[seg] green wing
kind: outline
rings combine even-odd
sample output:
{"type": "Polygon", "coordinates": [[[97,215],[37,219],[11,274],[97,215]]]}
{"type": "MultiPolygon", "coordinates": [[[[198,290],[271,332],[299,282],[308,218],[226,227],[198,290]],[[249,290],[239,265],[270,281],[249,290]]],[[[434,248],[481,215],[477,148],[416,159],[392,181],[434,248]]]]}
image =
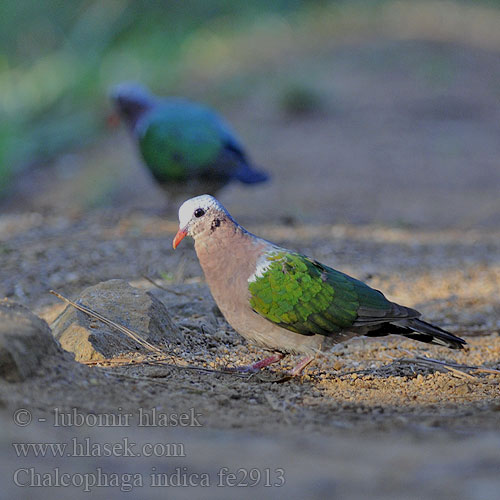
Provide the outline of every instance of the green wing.
{"type": "Polygon", "coordinates": [[[393,304],[386,299],[382,293],[351,277],[299,254],[286,252],[276,252],[267,256],[263,272],[259,273],[249,281],[250,303],[253,310],[273,322],[289,330],[306,335],[319,334],[327,335],[337,333],[356,324],[361,315],[365,325],[368,321],[368,316],[373,316],[373,323],[379,322],[393,310],[393,304]]]}
{"type": "Polygon", "coordinates": [[[159,106],[145,117],[143,122],[138,124],[139,148],[145,162],[159,181],[182,181],[210,166],[215,162],[223,147],[223,142],[218,125],[209,112],[200,109],[179,105],[159,106]]]}

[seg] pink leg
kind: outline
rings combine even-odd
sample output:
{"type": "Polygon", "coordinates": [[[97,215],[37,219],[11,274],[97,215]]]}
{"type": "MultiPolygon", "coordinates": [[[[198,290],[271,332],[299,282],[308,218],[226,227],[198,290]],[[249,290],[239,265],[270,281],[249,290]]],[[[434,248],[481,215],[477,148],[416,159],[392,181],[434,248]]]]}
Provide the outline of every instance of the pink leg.
{"type": "Polygon", "coordinates": [[[314,358],[311,356],[306,356],[303,360],[298,363],[289,373],[289,376],[293,377],[299,375],[304,369],[304,368],[312,362],[314,358]]]}
{"type": "Polygon", "coordinates": [[[237,367],[230,371],[234,371],[246,373],[255,373],[261,370],[261,369],[281,360],[285,355],[281,353],[277,353],[273,355],[250,365],[245,366],[237,367]]]}

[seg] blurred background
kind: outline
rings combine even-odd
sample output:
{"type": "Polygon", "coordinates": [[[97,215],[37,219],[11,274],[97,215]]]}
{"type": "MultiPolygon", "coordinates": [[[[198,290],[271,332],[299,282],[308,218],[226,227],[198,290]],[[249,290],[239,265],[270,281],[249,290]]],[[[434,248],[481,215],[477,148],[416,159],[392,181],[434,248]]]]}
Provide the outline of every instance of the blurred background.
{"type": "Polygon", "coordinates": [[[0,7],[0,164],[1,208],[5,211],[19,210],[81,212],[102,206],[157,207],[165,200],[140,164],[137,153],[123,127],[112,118],[108,94],[110,87],[123,80],[138,80],[162,95],[184,95],[211,105],[226,116],[238,132],[254,161],[273,173],[273,183],[253,189],[230,185],[220,197],[239,215],[284,220],[377,223],[408,226],[490,226],[498,223],[498,194],[500,187],[500,20],[499,1],[467,2],[281,0],[276,2],[254,0],[243,5],[225,0],[171,2],[113,0],[27,1],[2,3],[0,7]]]}
{"type": "MultiPolygon", "coordinates": [[[[190,241],[173,251],[171,241],[178,227],[177,214],[142,164],[127,129],[115,118],[109,98],[110,87],[127,79],[141,82],[160,95],[182,95],[214,107],[233,125],[255,164],[272,174],[271,182],[248,187],[234,183],[223,188],[217,196],[237,220],[258,235],[311,256],[384,291],[389,299],[423,311],[425,318],[467,339],[471,350],[459,353],[384,338],[347,344],[300,380],[278,385],[186,371],[154,372],[134,365],[126,378],[110,378],[94,368],[79,372],[54,362],[53,372],[16,384],[0,383],[1,461],[13,467],[10,431],[13,408],[33,408],[47,416],[52,407],[75,406],[88,413],[136,410],[138,405],[170,409],[200,407],[208,421],[203,434],[179,433],[190,451],[182,463],[197,473],[221,465],[269,464],[287,468],[287,489],[272,491],[273,498],[402,498],[479,499],[499,497],[499,435],[498,372],[462,378],[396,362],[394,356],[423,355],[500,370],[500,1],[455,1],[199,0],[168,1],[118,0],[3,0],[0,7],[0,296],[22,303],[51,324],[65,306],[47,291],[53,289],[76,300],[86,287],[119,277],[160,297],[192,343],[185,349],[200,364],[223,352],[217,365],[251,363],[263,353],[234,336],[215,308],[190,241]],[[148,380],[141,372],[160,380],[153,387],[148,380]]],[[[13,429],[19,439],[61,441],[60,428],[49,429],[34,421],[31,427],[13,429]]],[[[150,442],[176,438],[171,429],[144,428],[150,442]]],[[[145,459],[132,464],[121,459],[104,463],[117,469],[153,465],[145,459]]],[[[63,464],[73,472],[87,470],[80,459],[63,464]]],[[[54,491],[38,488],[39,498],[54,498],[54,491]]],[[[181,488],[175,498],[192,498],[192,490],[181,488]]],[[[255,499],[255,490],[244,488],[237,495],[255,499]]],[[[93,492],[93,498],[111,498],[105,489],[93,492]]],[[[111,428],[96,436],[109,442],[111,428]]],[[[59,467],[61,461],[54,457],[46,466],[59,467]]],[[[126,428],[135,442],[138,429],[126,428]]],[[[219,490],[204,498],[222,498],[219,490]]],[[[87,426],[77,432],[91,435],[87,426]]]]}

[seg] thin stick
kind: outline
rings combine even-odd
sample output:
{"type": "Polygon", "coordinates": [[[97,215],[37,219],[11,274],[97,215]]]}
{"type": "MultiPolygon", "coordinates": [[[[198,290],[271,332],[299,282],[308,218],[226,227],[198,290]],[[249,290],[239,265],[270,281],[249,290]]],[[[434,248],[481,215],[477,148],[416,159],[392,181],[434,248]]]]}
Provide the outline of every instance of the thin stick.
{"type": "Polygon", "coordinates": [[[251,378],[246,374],[240,374],[236,372],[225,370],[217,370],[204,367],[200,367],[185,365],[184,366],[170,363],[161,359],[157,360],[147,360],[143,359],[139,360],[135,360],[128,358],[113,358],[115,359],[103,360],[84,361],[81,363],[91,366],[98,366],[104,369],[107,367],[98,365],[106,365],[107,364],[114,365],[118,367],[128,367],[141,365],[154,366],[163,366],[171,368],[200,371],[201,372],[228,375],[235,375],[241,378],[251,378]]]}
{"type": "Polygon", "coordinates": [[[90,316],[99,320],[105,324],[114,328],[128,336],[141,345],[149,350],[161,355],[169,354],[161,349],[151,344],[144,339],[137,333],[121,325],[110,320],[91,309],[76,303],[70,300],[51,289],[50,293],[79,310],[90,316]]]}
{"type": "Polygon", "coordinates": [[[145,275],[142,277],[158,288],[167,292],[172,293],[179,296],[186,295],[182,292],[181,292],[171,289],[169,289],[161,285],[155,281],[151,278],[145,275]]]}
{"type": "Polygon", "coordinates": [[[141,381],[153,383],[159,385],[166,387],[170,386],[166,383],[155,378],[145,377],[131,376],[114,372],[113,371],[105,370],[107,374],[111,375],[115,377],[120,377],[128,380],[141,381]]]}
{"type": "Polygon", "coordinates": [[[476,372],[481,373],[488,373],[500,375],[500,370],[495,369],[485,368],[477,367],[479,368],[473,368],[476,372]]]}
{"type": "Polygon", "coordinates": [[[468,379],[471,380],[477,380],[477,378],[463,371],[458,369],[451,366],[443,365],[446,369],[450,371],[454,374],[460,378],[468,379]]]}
{"type": "Polygon", "coordinates": [[[474,366],[464,365],[450,361],[445,361],[439,360],[425,356],[416,356],[417,361],[418,360],[427,361],[431,363],[440,364],[440,365],[449,366],[461,369],[475,369],[478,368],[474,366]]]}
{"type": "MultiPolygon", "coordinates": [[[[400,363],[417,364],[421,364],[429,366],[433,366],[437,365],[461,378],[466,378],[470,380],[477,380],[475,377],[461,370],[456,367],[441,361],[428,358],[417,357],[412,359],[406,358],[394,358],[395,361],[400,363]]],[[[461,368],[470,369],[474,367],[472,367],[457,365],[461,368]]]]}
{"type": "Polygon", "coordinates": [[[102,364],[106,364],[124,366],[133,366],[142,363],[143,359],[137,360],[130,358],[112,358],[110,359],[97,360],[83,361],[79,361],[83,364],[90,366],[96,366],[102,364]]]}
{"type": "Polygon", "coordinates": [[[218,370],[209,368],[192,366],[188,365],[183,366],[179,365],[173,365],[167,362],[160,360],[147,360],[141,363],[142,364],[153,366],[165,366],[174,368],[199,371],[209,373],[219,374],[226,375],[235,375],[241,378],[251,378],[252,374],[249,375],[227,370],[218,370]]]}
{"type": "Polygon", "coordinates": [[[500,370],[495,369],[476,366],[468,365],[464,365],[452,362],[444,362],[440,360],[436,360],[432,358],[417,356],[417,359],[427,360],[431,362],[460,369],[468,369],[480,372],[498,374],[500,374],[500,370]]]}

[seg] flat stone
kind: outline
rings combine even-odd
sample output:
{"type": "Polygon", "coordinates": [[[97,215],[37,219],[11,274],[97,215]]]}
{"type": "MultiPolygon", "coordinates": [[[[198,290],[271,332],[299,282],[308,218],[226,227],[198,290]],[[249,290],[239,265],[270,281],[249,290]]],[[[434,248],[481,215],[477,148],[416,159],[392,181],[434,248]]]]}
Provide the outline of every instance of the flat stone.
{"type": "Polygon", "coordinates": [[[63,351],[53,337],[47,323],[21,304],[5,299],[0,302],[0,377],[10,382],[16,382],[21,381],[33,375],[39,369],[42,362],[45,358],[55,355],[62,356],[63,351]]]}
{"type": "MultiPolygon", "coordinates": [[[[124,280],[115,279],[100,283],[84,290],[76,302],[93,310],[106,318],[132,330],[150,343],[161,347],[180,343],[181,337],[164,304],[153,295],[133,287],[124,280]]],[[[65,350],[74,353],[76,361],[96,361],[113,358],[131,352],[150,352],[125,334],[110,326],[68,305],[51,325],[53,334],[65,350]]]]}

